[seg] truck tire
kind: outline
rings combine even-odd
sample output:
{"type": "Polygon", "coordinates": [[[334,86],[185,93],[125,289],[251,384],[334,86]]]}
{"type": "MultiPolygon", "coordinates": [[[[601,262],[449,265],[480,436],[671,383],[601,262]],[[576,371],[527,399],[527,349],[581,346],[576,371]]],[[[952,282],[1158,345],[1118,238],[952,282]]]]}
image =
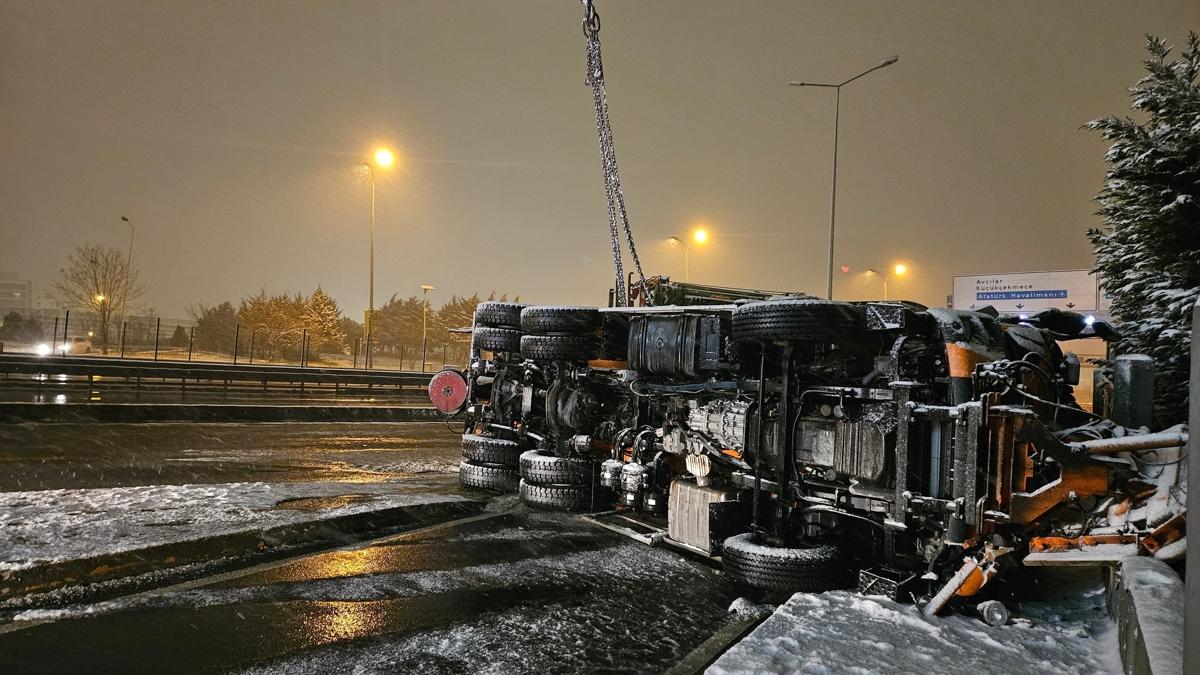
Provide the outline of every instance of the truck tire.
{"type": "Polygon", "coordinates": [[[735,308],[732,314],[732,336],[734,340],[749,341],[836,341],[842,336],[864,330],[865,320],[859,308],[848,303],[808,298],[789,298],[749,303],[735,308]]]}
{"type": "Polygon", "coordinates": [[[517,487],[519,480],[519,472],[514,468],[486,466],[464,461],[460,464],[459,474],[461,486],[501,492],[510,492],[517,487]]]}
{"type": "Polygon", "coordinates": [[[518,329],[521,324],[520,319],[521,313],[528,305],[507,302],[489,301],[478,303],[475,312],[475,326],[501,327],[518,329]]]}
{"type": "Polygon", "coordinates": [[[552,361],[585,361],[595,356],[596,348],[596,340],[594,336],[572,335],[523,335],[520,339],[520,353],[523,358],[535,360],[552,361]]]}
{"type": "Polygon", "coordinates": [[[781,548],[753,542],[751,534],[741,534],[725,540],[722,555],[722,568],[734,583],[754,589],[784,592],[820,592],[849,587],[852,583],[853,576],[847,563],[836,546],[825,544],[804,548],[781,548]]]}
{"type": "Polygon", "coordinates": [[[564,334],[575,335],[593,333],[602,327],[602,317],[598,309],[591,307],[569,306],[530,306],[521,311],[520,326],[525,333],[546,334],[564,334]]]}
{"type": "Polygon", "coordinates": [[[515,329],[484,326],[474,328],[474,344],[477,349],[495,352],[519,352],[520,348],[521,332],[515,329]]]}
{"type": "Polygon", "coordinates": [[[547,450],[527,450],[521,454],[519,460],[520,476],[528,484],[542,486],[557,485],[578,486],[591,486],[594,472],[592,461],[584,459],[552,456],[547,450]]]}
{"type": "Polygon", "coordinates": [[[532,508],[547,510],[568,511],[586,511],[591,509],[591,489],[586,486],[553,486],[535,485],[521,480],[519,486],[520,500],[526,505],[532,508]]]}
{"type": "Polygon", "coordinates": [[[522,447],[514,441],[486,436],[465,433],[462,437],[462,456],[467,460],[476,464],[484,464],[508,467],[517,467],[522,453],[522,447]]]}

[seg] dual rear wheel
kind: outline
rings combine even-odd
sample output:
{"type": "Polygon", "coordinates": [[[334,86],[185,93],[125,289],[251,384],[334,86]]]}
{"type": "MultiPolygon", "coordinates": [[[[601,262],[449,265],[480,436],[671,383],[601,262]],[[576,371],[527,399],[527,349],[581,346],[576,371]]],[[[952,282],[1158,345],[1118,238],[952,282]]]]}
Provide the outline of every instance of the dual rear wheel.
{"type": "Polygon", "coordinates": [[[528,450],[520,456],[520,481],[519,490],[522,503],[536,509],[579,512],[594,510],[596,502],[596,470],[595,463],[588,459],[569,457],[558,457],[545,450],[528,450]]]}
{"type": "Polygon", "coordinates": [[[499,492],[511,492],[517,488],[520,476],[517,468],[522,447],[514,441],[489,436],[465,433],[462,437],[462,461],[459,468],[460,484],[466,487],[499,492]]]}

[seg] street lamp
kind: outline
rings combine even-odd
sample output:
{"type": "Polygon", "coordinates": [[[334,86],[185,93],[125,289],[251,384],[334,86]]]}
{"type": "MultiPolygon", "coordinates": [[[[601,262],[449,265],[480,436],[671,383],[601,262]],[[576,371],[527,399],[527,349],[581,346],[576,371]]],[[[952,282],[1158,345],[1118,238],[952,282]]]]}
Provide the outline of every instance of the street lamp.
{"type": "MultiPolygon", "coordinates": [[[[679,244],[683,247],[684,255],[685,281],[690,281],[689,258],[690,248],[685,240],[677,236],[672,236],[668,239],[679,244]]],[[[694,243],[702,245],[707,242],[709,236],[706,230],[702,228],[696,228],[693,232],[691,237],[694,243]]]]}
{"type": "Polygon", "coordinates": [[[125,312],[130,302],[130,293],[133,283],[133,224],[127,216],[121,216],[121,221],[125,221],[125,225],[130,226],[130,252],[125,259],[125,291],[121,293],[121,356],[125,357],[125,312]]]}
{"type": "Polygon", "coordinates": [[[833,281],[833,266],[835,231],[836,197],[837,164],[838,154],[838,135],[840,116],[840,92],[841,88],[871,72],[893,64],[898,61],[898,56],[892,56],[872,67],[840,83],[819,83],[799,81],[789,81],[790,86],[802,87],[806,86],[832,88],[835,90],[835,129],[833,151],[833,171],[827,271],[827,299],[832,299],[833,281]]]}
{"type": "Polygon", "coordinates": [[[374,154],[374,164],[369,162],[363,164],[369,173],[371,184],[371,204],[370,227],[369,260],[369,305],[365,325],[365,331],[366,351],[364,359],[364,366],[369,369],[372,365],[372,342],[374,323],[374,238],[376,218],[376,168],[389,169],[394,165],[395,157],[392,151],[386,148],[378,148],[374,154]]]}
{"type": "Polygon", "coordinates": [[[127,266],[125,284],[125,288],[122,294],[121,313],[122,330],[123,332],[126,319],[127,299],[131,289],[132,279],[132,255],[135,229],[129,218],[125,216],[121,216],[121,220],[129,226],[130,230],[130,238],[127,259],[127,266]]]}
{"type": "MultiPolygon", "coordinates": [[[[884,294],[883,299],[888,301],[888,284],[890,277],[887,275],[880,272],[873,268],[867,268],[865,272],[879,276],[882,280],[884,294]]],[[[907,266],[902,263],[898,263],[893,266],[892,271],[895,276],[902,276],[907,273],[907,266]]]]}
{"type": "Polygon", "coordinates": [[[882,279],[883,287],[883,299],[888,301],[888,276],[872,268],[868,268],[864,271],[869,274],[874,274],[878,276],[882,279]]]}
{"type": "Polygon", "coordinates": [[[426,366],[427,340],[427,323],[428,303],[427,299],[428,291],[435,290],[435,286],[423,284],[420,287],[423,292],[423,309],[422,332],[422,372],[425,372],[426,366]]]}
{"type": "Polygon", "coordinates": [[[689,260],[688,261],[689,253],[689,248],[686,242],[677,236],[672,236],[668,239],[677,243],[682,246],[684,255],[685,281],[690,281],[689,260]]]}

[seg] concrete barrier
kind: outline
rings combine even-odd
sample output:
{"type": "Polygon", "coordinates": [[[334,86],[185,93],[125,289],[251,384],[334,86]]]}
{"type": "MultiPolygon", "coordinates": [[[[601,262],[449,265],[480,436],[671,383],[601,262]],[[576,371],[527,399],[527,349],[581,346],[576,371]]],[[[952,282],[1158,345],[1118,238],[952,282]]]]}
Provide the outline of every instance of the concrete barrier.
{"type": "Polygon", "coordinates": [[[1109,609],[1118,626],[1121,656],[1125,672],[1134,675],[1175,675],[1195,670],[1184,670],[1183,640],[1184,605],[1183,582],[1169,565],[1153,558],[1139,556],[1126,558],[1110,572],[1108,594],[1109,609]]]}

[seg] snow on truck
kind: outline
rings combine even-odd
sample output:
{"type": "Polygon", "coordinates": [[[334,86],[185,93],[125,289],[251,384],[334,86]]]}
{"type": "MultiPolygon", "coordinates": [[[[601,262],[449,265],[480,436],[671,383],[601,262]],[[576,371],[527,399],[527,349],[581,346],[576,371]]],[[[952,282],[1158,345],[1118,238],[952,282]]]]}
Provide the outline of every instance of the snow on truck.
{"type": "MultiPolygon", "coordinates": [[[[476,309],[467,371],[443,370],[428,385],[434,407],[463,421],[461,483],[472,488],[517,492],[530,507],[591,513],[596,522],[651,543],[671,545],[720,560],[729,578],[741,586],[768,592],[819,591],[856,586],[864,592],[923,602],[926,614],[934,614],[954,598],[973,598],[1006,568],[1095,544],[1153,552],[1182,542],[1184,518],[1168,461],[1152,482],[1128,453],[1178,447],[1187,434],[1181,430],[1152,434],[1125,429],[1077,405],[1072,392],[1081,371],[1078,357],[1061,349],[1057,340],[1113,336],[1112,328],[1074,313],[1048,310],[1029,317],[970,310],[928,308],[912,302],[840,302],[807,296],[675,283],[643,275],[625,208],[615,153],[599,41],[600,22],[592,0],[583,0],[588,84],[593,92],[615,272],[608,308],[483,302],[476,309]],[[627,248],[639,281],[624,273],[622,248],[627,248]]],[[[981,611],[981,616],[1004,619],[1006,611],[981,611]]]]}
{"type": "Polygon", "coordinates": [[[1120,429],[1076,405],[1071,392],[1080,372],[1077,358],[1061,351],[1056,340],[1092,335],[1097,328],[1080,316],[1054,311],[1024,319],[989,312],[927,308],[910,302],[836,302],[798,294],[710,304],[594,308],[483,302],[475,314],[471,363],[465,373],[443,370],[430,383],[430,397],[440,410],[463,418],[461,482],[468,487],[513,491],[530,507],[601,514],[634,535],[719,558],[728,576],[741,586],[768,591],[820,591],[852,586],[896,599],[936,600],[934,612],[952,595],[973,596],[1004,567],[1018,563],[1034,541],[1095,536],[1088,528],[1116,502],[1142,497],[1148,487],[1131,462],[1112,458],[1113,447],[1137,440],[1142,448],[1178,444],[1178,434],[1112,438],[1120,429]]]}

